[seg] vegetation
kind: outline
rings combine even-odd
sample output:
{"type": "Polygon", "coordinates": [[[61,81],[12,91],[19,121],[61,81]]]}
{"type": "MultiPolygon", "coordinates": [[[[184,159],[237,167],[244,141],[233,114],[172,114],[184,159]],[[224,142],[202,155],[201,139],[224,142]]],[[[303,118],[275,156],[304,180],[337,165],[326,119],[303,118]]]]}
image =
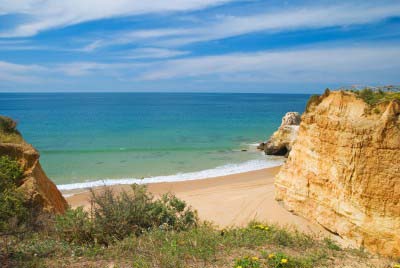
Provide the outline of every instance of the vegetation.
{"type": "Polygon", "coordinates": [[[323,95],[322,96],[315,94],[310,96],[310,97],[306,105],[306,111],[308,112],[310,109],[312,105],[318,105],[322,100],[322,99],[330,94],[330,89],[328,88],[326,88],[323,95]]]}
{"type": "Polygon", "coordinates": [[[15,121],[8,117],[2,116],[0,116],[0,142],[9,143],[23,143],[23,140],[21,135],[16,128],[17,124],[15,121]]]}
{"type": "Polygon", "coordinates": [[[23,174],[22,170],[18,162],[11,159],[7,156],[1,156],[0,159],[0,233],[9,232],[14,230],[22,223],[26,220],[27,214],[27,210],[22,193],[17,189],[23,174]]]}
{"type": "Polygon", "coordinates": [[[307,102],[306,107],[306,108],[307,113],[310,109],[312,105],[317,105],[321,102],[321,98],[320,95],[314,94],[313,96],[312,94],[307,102]]]}
{"type": "MultiPolygon", "coordinates": [[[[393,100],[395,99],[400,100],[400,87],[390,86],[384,86],[382,87],[369,87],[355,88],[349,89],[343,88],[342,90],[353,92],[355,94],[360,98],[370,105],[374,105],[383,102],[393,100]]],[[[374,113],[380,113],[379,109],[375,108],[374,113]]]]}
{"type": "MultiPolygon", "coordinates": [[[[350,89],[346,88],[340,88],[340,90],[348,91],[353,93],[370,105],[378,104],[382,102],[394,100],[395,99],[400,100],[400,88],[392,86],[386,86],[384,87],[366,87],[358,89],[359,88],[354,88],[350,89]]],[[[311,95],[306,105],[306,111],[309,111],[313,105],[318,105],[322,100],[322,99],[330,94],[330,90],[331,89],[327,88],[322,96],[318,95],[311,95]]],[[[372,111],[376,114],[378,114],[382,111],[375,107],[372,111]]]]}
{"type": "Polygon", "coordinates": [[[395,91],[391,87],[390,91],[386,90],[386,91],[381,88],[375,89],[366,87],[360,90],[357,90],[353,91],[356,95],[362,99],[367,103],[371,105],[374,105],[379,103],[396,99],[400,100],[400,92],[396,91],[395,91]]]}
{"type": "Polygon", "coordinates": [[[352,266],[353,262],[347,263],[353,267],[365,267],[369,256],[353,250],[342,249],[330,239],[321,240],[293,229],[258,223],[251,223],[246,227],[225,229],[221,230],[208,223],[199,222],[194,211],[181,200],[172,195],[166,195],[159,199],[155,199],[147,192],[145,187],[134,185],[131,192],[114,195],[108,188],[105,192],[92,194],[92,207],[88,212],[82,208],[70,209],[63,215],[57,217],[54,222],[49,222],[44,230],[26,233],[22,236],[13,236],[0,243],[0,257],[3,267],[122,267],[142,268],[151,267],[174,268],[197,267],[256,268],[292,268],[337,267],[337,262],[346,264],[343,260],[349,259],[361,264],[360,266],[352,266]]]}
{"type": "Polygon", "coordinates": [[[74,209],[70,209],[63,215],[56,217],[56,229],[61,238],[69,242],[90,245],[98,244],[107,246],[117,240],[121,240],[132,234],[138,236],[150,229],[156,228],[179,231],[186,230],[196,225],[198,221],[196,213],[181,200],[172,195],[167,194],[156,200],[147,192],[145,186],[137,185],[132,185],[132,193],[121,192],[120,196],[114,195],[111,189],[107,188],[100,195],[92,191],[92,206],[90,215],[81,208],[74,209]]]}

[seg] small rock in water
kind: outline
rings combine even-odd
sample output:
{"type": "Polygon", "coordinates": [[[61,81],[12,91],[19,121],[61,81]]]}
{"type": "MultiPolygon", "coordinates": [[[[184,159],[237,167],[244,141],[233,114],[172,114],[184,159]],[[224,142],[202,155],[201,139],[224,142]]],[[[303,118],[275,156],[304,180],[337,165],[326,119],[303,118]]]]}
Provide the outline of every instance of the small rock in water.
{"type": "Polygon", "coordinates": [[[259,150],[264,150],[265,146],[265,143],[263,142],[261,143],[257,146],[258,151],[259,150]]]}

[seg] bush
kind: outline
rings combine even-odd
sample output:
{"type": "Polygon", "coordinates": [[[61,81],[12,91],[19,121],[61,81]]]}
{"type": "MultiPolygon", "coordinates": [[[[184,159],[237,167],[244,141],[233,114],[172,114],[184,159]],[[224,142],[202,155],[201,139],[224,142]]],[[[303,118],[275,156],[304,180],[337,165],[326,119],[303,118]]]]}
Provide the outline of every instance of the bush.
{"type": "Polygon", "coordinates": [[[102,193],[98,194],[92,191],[91,206],[91,216],[81,208],[73,209],[69,209],[66,214],[56,218],[56,225],[61,237],[66,240],[82,244],[89,244],[98,243],[106,245],[116,240],[121,240],[132,234],[139,235],[153,228],[159,228],[163,230],[172,230],[181,231],[197,225],[198,220],[196,212],[186,205],[186,203],[172,195],[167,194],[158,200],[154,200],[153,196],[148,193],[145,186],[132,185],[132,193],[123,192],[119,195],[114,195],[110,188],[106,188],[102,193]]]}
{"type": "Polygon", "coordinates": [[[306,111],[310,111],[308,110],[310,109],[312,105],[317,105],[319,104],[321,100],[320,96],[315,94],[315,95],[310,96],[310,97],[306,105],[306,111]]]}
{"type": "Polygon", "coordinates": [[[17,124],[14,120],[8,117],[4,116],[0,116],[0,130],[11,133],[12,132],[16,132],[16,128],[17,124]]]}
{"type": "Polygon", "coordinates": [[[1,156],[0,159],[0,232],[7,232],[16,231],[16,228],[22,224],[26,220],[28,212],[26,206],[22,192],[19,191],[17,187],[20,183],[23,173],[21,168],[18,162],[11,159],[7,156],[1,156]]]}
{"type": "Polygon", "coordinates": [[[56,230],[59,234],[62,239],[66,241],[71,243],[84,244],[92,244],[94,241],[94,234],[93,223],[90,221],[88,213],[84,211],[82,207],[79,207],[75,209],[69,209],[62,215],[58,215],[56,218],[56,230]]]}
{"type": "Polygon", "coordinates": [[[23,141],[22,137],[18,130],[16,129],[17,123],[13,120],[11,118],[3,116],[0,116],[0,142],[5,142],[22,143],[23,141]]]}
{"type": "Polygon", "coordinates": [[[365,88],[361,90],[352,91],[367,103],[370,105],[374,105],[381,102],[386,101],[388,101],[396,99],[400,100],[400,92],[392,91],[385,91],[379,88],[375,90],[371,88],[365,88]]]}
{"type": "Polygon", "coordinates": [[[23,172],[21,167],[19,163],[16,161],[7,156],[1,156],[0,159],[0,191],[2,191],[11,187],[12,185],[17,186],[20,184],[22,178],[23,172]]]}

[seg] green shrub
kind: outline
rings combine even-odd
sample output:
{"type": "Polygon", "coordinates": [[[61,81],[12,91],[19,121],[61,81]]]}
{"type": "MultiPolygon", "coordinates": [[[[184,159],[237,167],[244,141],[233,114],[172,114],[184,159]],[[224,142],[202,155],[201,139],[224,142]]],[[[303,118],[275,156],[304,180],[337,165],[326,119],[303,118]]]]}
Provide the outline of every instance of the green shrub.
{"type": "Polygon", "coordinates": [[[12,133],[10,132],[15,132],[16,130],[17,123],[12,119],[8,117],[4,116],[0,116],[0,130],[4,131],[5,132],[12,133]]]}
{"type": "Polygon", "coordinates": [[[56,216],[56,230],[62,239],[69,242],[80,244],[92,244],[94,241],[94,230],[92,221],[90,221],[89,214],[84,211],[82,207],[79,207],[75,209],[68,209],[64,214],[56,216]]]}
{"type": "Polygon", "coordinates": [[[2,191],[9,188],[9,187],[13,185],[18,186],[20,183],[22,178],[23,172],[23,171],[19,163],[16,161],[7,156],[1,156],[0,159],[0,191],[2,191]]]}
{"type": "Polygon", "coordinates": [[[26,220],[28,213],[24,199],[23,193],[19,191],[17,187],[20,183],[23,173],[21,168],[18,162],[11,159],[7,156],[1,156],[0,159],[0,233],[7,232],[16,231],[17,227],[21,225],[26,220]]]}
{"type": "Polygon", "coordinates": [[[0,142],[8,142],[19,143],[23,142],[22,136],[21,136],[19,132],[16,128],[17,124],[15,121],[8,117],[4,116],[0,116],[0,142]]]}
{"type": "Polygon", "coordinates": [[[310,111],[308,110],[310,109],[312,105],[317,105],[319,104],[321,100],[320,96],[315,94],[315,95],[310,96],[310,97],[306,105],[306,111],[310,111]]]}
{"type": "Polygon", "coordinates": [[[170,194],[164,195],[160,200],[154,200],[153,196],[148,193],[145,186],[132,185],[132,193],[123,192],[119,195],[115,195],[110,188],[106,188],[102,193],[98,194],[92,191],[91,206],[91,216],[81,208],[73,209],[68,210],[66,214],[56,217],[56,223],[57,229],[63,239],[77,243],[84,244],[90,244],[97,243],[107,245],[117,240],[121,240],[132,234],[139,235],[153,228],[158,228],[164,230],[174,230],[179,231],[186,230],[197,225],[198,220],[196,212],[187,206],[185,202],[170,194]]]}
{"type": "Polygon", "coordinates": [[[374,105],[381,102],[386,101],[394,100],[395,99],[400,100],[400,92],[392,91],[385,91],[379,88],[377,90],[370,88],[365,88],[360,90],[352,91],[353,92],[367,103],[370,105],[374,105]]]}

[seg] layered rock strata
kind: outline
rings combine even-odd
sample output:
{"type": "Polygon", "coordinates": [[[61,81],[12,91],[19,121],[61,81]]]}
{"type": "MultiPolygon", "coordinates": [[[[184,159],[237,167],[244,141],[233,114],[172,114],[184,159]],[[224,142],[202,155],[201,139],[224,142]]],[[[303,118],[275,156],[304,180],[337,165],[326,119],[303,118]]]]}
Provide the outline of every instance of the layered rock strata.
{"type": "Polygon", "coordinates": [[[338,91],[328,93],[316,99],[307,107],[307,111],[303,114],[297,138],[286,162],[275,179],[276,199],[282,202],[286,208],[295,213],[317,222],[333,233],[337,234],[350,244],[364,247],[371,251],[388,256],[400,257],[400,100],[387,101],[374,106],[370,106],[351,92],[338,91]]]}

